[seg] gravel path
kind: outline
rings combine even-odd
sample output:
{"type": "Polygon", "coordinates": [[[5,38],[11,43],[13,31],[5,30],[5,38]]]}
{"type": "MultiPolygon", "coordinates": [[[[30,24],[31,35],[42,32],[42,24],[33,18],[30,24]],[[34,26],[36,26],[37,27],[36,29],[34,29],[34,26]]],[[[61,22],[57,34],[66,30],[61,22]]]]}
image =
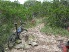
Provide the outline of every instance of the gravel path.
{"type": "Polygon", "coordinates": [[[64,40],[65,43],[67,39],[68,40],[66,37],[64,37],[57,35],[58,36],[51,35],[47,35],[44,33],[40,32],[40,29],[45,26],[44,25],[43,23],[36,26],[37,27],[30,28],[28,29],[28,33],[32,34],[36,36],[36,40],[38,44],[38,46],[32,47],[30,47],[30,48],[26,50],[20,49],[14,49],[14,48],[10,51],[8,52],[62,52],[61,49],[59,49],[57,45],[59,45],[59,42],[57,40],[61,39],[64,40]]]}

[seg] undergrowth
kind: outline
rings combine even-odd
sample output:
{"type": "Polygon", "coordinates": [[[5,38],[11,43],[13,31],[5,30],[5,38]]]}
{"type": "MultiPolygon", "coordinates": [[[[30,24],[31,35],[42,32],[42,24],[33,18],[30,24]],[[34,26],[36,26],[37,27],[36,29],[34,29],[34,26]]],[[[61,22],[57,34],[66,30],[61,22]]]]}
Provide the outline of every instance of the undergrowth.
{"type": "Polygon", "coordinates": [[[47,25],[41,29],[41,32],[45,32],[47,34],[59,35],[64,36],[69,36],[69,32],[65,29],[58,27],[52,27],[48,25],[47,25]]]}

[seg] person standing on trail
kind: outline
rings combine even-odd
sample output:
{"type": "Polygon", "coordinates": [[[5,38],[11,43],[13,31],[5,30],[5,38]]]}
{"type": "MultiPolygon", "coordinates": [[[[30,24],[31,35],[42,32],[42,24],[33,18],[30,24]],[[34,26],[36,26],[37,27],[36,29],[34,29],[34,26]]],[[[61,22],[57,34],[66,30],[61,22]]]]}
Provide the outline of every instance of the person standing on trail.
{"type": "Polygon", "coordinates": [[[21,25],[20,23],[20,25],[17,29],[17,33],[18,39],[20,39],[19,36],[22,31],[22,24],[20,20],[21,25]]]}
{"type": "Polygon", "coordinates": [[[17,30],[18,33],[21,33],[21,25],[17,30]]]}
{"type": "Polygon", "coordinates": [[[17,28],[17,23],[15,23],[16,31],[17,40],[18,39],[20,39],[19,36],[21,29],[22,28],[17,28]]]}
{"type": "Polygon", "coordinates": [[[22,25],[23,24],[21,20],[20,22],[20,25],[17,29],[17,34],[19,39],[20,39],[19,36],[22,31],[25,30],[22,25]]]}

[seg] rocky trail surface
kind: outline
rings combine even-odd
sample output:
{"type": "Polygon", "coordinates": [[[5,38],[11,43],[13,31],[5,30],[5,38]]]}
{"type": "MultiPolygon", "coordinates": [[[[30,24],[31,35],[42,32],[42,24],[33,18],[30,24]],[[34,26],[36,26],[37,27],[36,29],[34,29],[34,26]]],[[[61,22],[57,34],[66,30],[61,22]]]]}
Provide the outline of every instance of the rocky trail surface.
{"type": "MultiPolygon", "coordinates": [[[[40,29],[44,27],[44,26],[43,22],[42,24],[40,24],[34,27],[28,29],[28,34],[32,34],[36,37],[34,41],[33,39],[33,42],[36,41],[38,45],[39,46],[28,46],[28,48],[26,49],[21,49],[23,48],[18,49],[14,48],[11,50],[7,52],[62,52],[60,48],[58,48],[59,43],[60,42],[56,41],[61,39],[65,42],[69,39],[67,37],[63,37],[58,35],[50,35],[40,32],[40,29]]],[[[19,45],[24,46],[22,44],[19,45]]],[[[22,40],[21,40],[22,42],[24,41],[22,40]]]]}

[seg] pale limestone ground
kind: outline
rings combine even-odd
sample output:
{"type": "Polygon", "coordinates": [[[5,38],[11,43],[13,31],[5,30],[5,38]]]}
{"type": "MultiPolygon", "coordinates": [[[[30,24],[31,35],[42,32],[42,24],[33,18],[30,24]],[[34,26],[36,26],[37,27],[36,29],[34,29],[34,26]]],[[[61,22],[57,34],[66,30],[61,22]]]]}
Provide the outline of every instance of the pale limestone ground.
{"type": "MultiPolygon", "coordinates": [[[[60,49],[56,46],[60,44],[59,43],[57,40],[62,39],[64,40],[64,43],[67,39],[68,38],[64,37],[57,35],[58,36],[51,35],[47,35],[44,33],[40,32],[40,29],[45,26],[44,25],[43,23],[36,26],[37,27],[29,28],[28,31],[29,36],[31,34],[35,36],[35,40],[33,41],[37,41],[38,45],[39,46],[32,47],[32,46],[29,48],[25,50],[21,49],[17,49],[19,50],[13,48],[11,51],[8,52],[62,52],[61,49],[60,49]]],[[[23,41],[22,40],[22,42],[23,42],[23,41]]]]}

